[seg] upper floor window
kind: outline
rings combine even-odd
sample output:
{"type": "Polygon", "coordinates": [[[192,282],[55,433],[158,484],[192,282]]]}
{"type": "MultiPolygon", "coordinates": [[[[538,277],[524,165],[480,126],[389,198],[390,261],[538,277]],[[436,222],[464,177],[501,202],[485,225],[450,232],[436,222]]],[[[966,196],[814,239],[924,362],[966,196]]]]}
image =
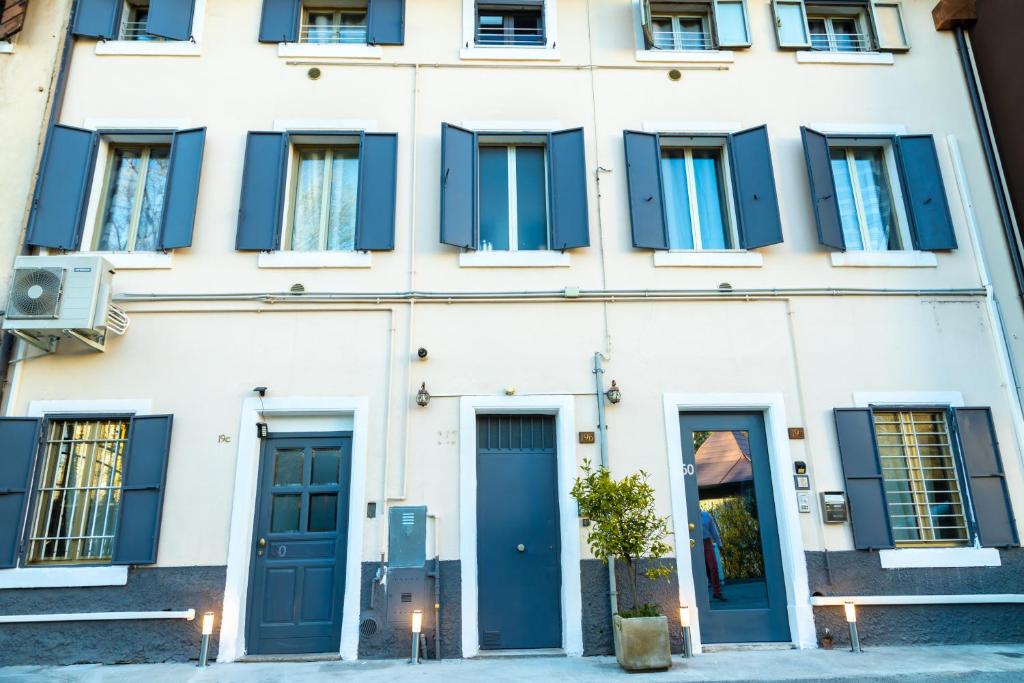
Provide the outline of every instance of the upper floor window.
{"type": "Polygon", "coordinates": [[[285,249],[297,251],[351,251],[355,249],[355,230],[359,176],[359,149],[357,144],[326,146],[297,146],[294,151],[294,185],[292,189],[290,223],[285,242],[285,249]]]}
{"type": "Polygon", "coordinates": [[[808,26],[810,33],[811,49],[818,51],[843,52],[864,52],[871,51],[874,47],[866,29],[862,11],[856,10],[850,13],[825,15],[812,15],[808,17],[808,26]]]}
{"type": "Polygon", "coordinates": [[[332,7],[327,0],[304,5],[302,22],[299,35],[299,42],[325,44],[341,44],[346,43],[365,44],[367,40],[367,6],[365,2],[357,3],[346,3],[332,7]]]}
{"type": "Polygon", "coordinates": [[[723,250],[738,248],[732,214],[730,194],[727,189],[724,140],[675,140],[666,137],[662,143],[661,166],[669,249],[678,250],[706,249],[723,250]]]}
{"type": "MultiPolygon", "coordinates": [[[[309,45],[403,45],[405,32],[405,0],[263,0],[258,38],[261,43],[303,43],[309,45]]],[[[326,54],[339,51],[329,48],[321,51],[326,54]]],[[[305,54],[312,54],[308,48],[305,54]]]]}
{"type": "Polygon", "coordinates": [[[118,39],[123,40],[133,40],[138,41],[159,40],[163,39],[147,32],[150,9],[150,0],[125,0],[122,12],[122,19],[118,39]]]}
{"type": "Polygon", "coordinates": [[[836,2],[816,2],[812,0],[773,0],[772,4],[779,47],[826,52],[849,53],[887,51],[904,51],[909,49],[900,3],[883,0],[836,2]]]}
{"type": "Polygon", "coordinates": [[[692,0],[688,2],[637,0],[640,4],[641,28],[646,49],[678,51],[713,50],[725,47],[742,47],[751,45],[745,0],[692,0]]]}
{"type": "Polygon", "coordinates": [[[686,15],[656,14],[652,17],[653,31],[653,47],[657,49],[676,50],[705,50],[713,48],[707,15],[686,15]]]}
{"type": "Polygon", "coordinates": [[[76,36],[94,37],[104,40],[139,41],[187,41],[192,38],[196,2],[176,0],[80,0],[74,19],[73,32],[76,36]]]}
{"type": "Polygon", "coordinates": [[[527,144],[488,144],[482,141],[479,151],[480,249],[484,251],[544,250],[549,248],[548,223],[548,193],[546,147],[543,143],[527,144]]]}
{"type": "Polygon", "coordinates": [[[169,167],[170,143],[149,145],[116,145],[112,147],[105,183],[104,200],[98,213],[99,221],[93,247],[100,251],[154,251],[158,249],[169,167]]]}
{"type": "Polygon", "coordinates": [[[475,41],[478,46],[543,46],[546,42],[544,27],[544,3],[526,1],[519,3],[497,2],[476,2],[476,32],[475,41]]]}
{"type": "Polygon", "coordinates": [[[901,220],[892,194],[899,188],[894,185],[890,165],[894,165],[891,146],[843,146],[840,141],[829,148],[844,238],[847,250],[867,250],[882,251],[903,249],[905,244],[909,244],[909,234],[903,235],[905,222],[901,220]]]}

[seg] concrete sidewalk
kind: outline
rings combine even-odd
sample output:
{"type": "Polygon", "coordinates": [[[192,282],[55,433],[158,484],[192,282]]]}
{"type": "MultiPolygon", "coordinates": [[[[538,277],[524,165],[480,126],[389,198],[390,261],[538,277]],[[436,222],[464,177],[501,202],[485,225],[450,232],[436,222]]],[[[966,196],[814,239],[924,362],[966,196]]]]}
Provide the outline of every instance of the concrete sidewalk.
{"type": "Polygon", "coordinates": [[[416,667],[395,659],[386,661],[214,664],[202,671],[191,664],[124,665],[116,666],[85,665],[66,667],[15,667],[0,669],[0,683],[48,682],[117,682],[174,683],[185,681],[200,683],[254,683],[356,680],[360,683],[433,682],[443,683],[523,681],[548,681],[573,682],[618,680],[683,681],[966,681],[1024,681],[1024,645],[993,645],[985,646],[901,647],[872,648],[858,656],[847,651],[797,650],[733,651],[705,654],[688,661],[675,657],[673,670],[639,677],[623,672],[611,657],[564,658],[524,657],[426,662],[416,667]]]}

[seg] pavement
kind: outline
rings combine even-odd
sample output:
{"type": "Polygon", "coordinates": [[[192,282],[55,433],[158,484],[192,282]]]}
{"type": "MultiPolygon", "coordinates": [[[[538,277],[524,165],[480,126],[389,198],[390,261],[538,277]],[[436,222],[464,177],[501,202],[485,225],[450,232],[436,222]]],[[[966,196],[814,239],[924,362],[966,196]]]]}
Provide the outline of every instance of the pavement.
{"type": "Polygon", "coordinates": [[[361,683],[450,683],[524,681],[554,681],[559,683],[626,680],[656,683],[682,681],[845,681],[898,682],[912,681],[978,683],[1024,681],[1024,644],[990,645],[895,647],[876,647],[857,655],[845,650],[750,650],[707,653],[686,661],[676,655],[671,671],[641,675],[624,673],[612,657],[492,657],[468,660],[428,661],[416,666],[400,660],[212,664],[203,670],[192,664],[172,663],[139,665],[82,665],[62,667],[31,666],[0,668],[0,683],[99,683],[104,682],[189,683],[303,683],[308,681],[349,680],[361,683]]]}

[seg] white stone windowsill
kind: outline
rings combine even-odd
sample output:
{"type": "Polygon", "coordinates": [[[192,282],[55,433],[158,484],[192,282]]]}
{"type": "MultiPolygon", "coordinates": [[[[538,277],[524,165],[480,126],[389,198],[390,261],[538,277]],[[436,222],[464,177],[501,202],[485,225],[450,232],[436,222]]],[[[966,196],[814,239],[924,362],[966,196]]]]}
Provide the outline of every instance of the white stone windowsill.
{"type": "Polygon", "coordinates": [[[0,41],[0,54],[14,54],[14,47],[13,43],[6,41],[0,41]]]}
{"type": "Polygon", "coordinates": [[[276,251],[272,252],[261,252],[258,256],[258,268],[290,268],[294,269],[333,268],[370,268],[372,264],[372,254],[368,252],[355,252],[343,251],[321,252],[276,251]]]}
{"type": "Polygon", "coordinates": [[[123,40],[101,41],[96,42],[95,54],[101,55],[150,56],[200,56],[200,44],[190,41],[173,41],[161,40],[145,41],[123,40]]]}
{"type": "Polygon", "coordinates": [[[172,268],[172,252],[115,252],[93,251],[91,252],[83,252],[83,255],[92,255],[101,256],[118,270],[155,270],[172,268]]]}
{"type": "Polygon", "coordinates": [[[882,569],[927,568],[992,567],[1002,566],[998,549],[992,548],[898,548],[878,551],[882,569]]]}
{"type": "Polygon", "coordinates": [[[763,263],[763,256],[759,253],[750,251],[736,250],[706,251],[695,250],[691,251],[654,251],[654,267],[761,267],[763,263]]]}
{"type": "Polygon", "coordinates": [[[832,267],[882,267],[905,268],[933,268],[938,266],[937,256],[933,252],[921,251],[846,251],[844,252],[832,252],[830,255],[832,267]]]}
{"type": "Polygon", "coordinates": [[[837,64],[870,65],[894,65],[894,54],[887,52],[880,53],[876,52],[862,53],[817,51],[797,51],[796,56],[796,62],[802,63],[837,64]]]}
{"type": "Polygon", "coordinates": [[[505,267],[518,268],[541,267],[569,267],[572,259],[568,253],[555,251],[529,250],[531,251],[482,251],[464,252],[459,255],[459,267],[489,268],[501,268],[505,267]]]}
{"type": "Polygon", "coordinates": [[[734,52],[730,50],[637,50],[634,55],[637,62],[696,63],[719,63],[726,64],[734,62],[734,52]]]}
{"type": "Polygon", "coordinates": [[[505,47],[473,47],[460,49],[459,55],[461,60],[494,60],[517,61],[560,61],[560,50],[552,48],[527,48],[505,47]]]}
{"type": "Polygon", "coordinates": [[[278,43],[278,57],[323,58],[368,59],[380,60],[384,56],[381,46],[361,44],[327,44],[305,43],[278,43]]]}
{"type": "Polygon", "coordinates": [[[104,586],[124,586],[127,582],[128,566],[104,566],[84,567],[31,567],[0,570],[0,589],[49,588],[104,586]]]}

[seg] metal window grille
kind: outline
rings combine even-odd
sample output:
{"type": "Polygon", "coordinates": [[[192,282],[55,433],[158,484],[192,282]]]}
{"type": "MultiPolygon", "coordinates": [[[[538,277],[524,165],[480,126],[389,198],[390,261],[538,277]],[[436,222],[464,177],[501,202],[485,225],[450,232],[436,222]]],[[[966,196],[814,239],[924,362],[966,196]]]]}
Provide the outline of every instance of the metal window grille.
{"type": "Polygon", "coordinates": [[[129,421],[120,419],[104,420],[54,420],[50,424],[36,487],[36,501],[30,534],[28,560],[29,564],[62,563],[91,563],[109,561],[112,554],[121,494],[123,456],[128,435],[129,421]]]}
{"type": "Polygon", "coordinates": [[[873,414],[887,502],[894,539],[898,546],[931,545],[964,545],[968,543],[968,531],[962,494],[945,413],[941,411],[878,411],[873,414]]]}
{"type": "Polygon", "coordinates": [[[328,44],[366,44],[368,37],[367,14],[365,9],[349,11],[321,10],[310,9],[305,11],[303,22],[300,27],[299,41],[303,43],[328,44]]]}
{"type": "Polygon", "coordinates": [[[870,52],[875,48],[869,34],[859,30],[850,31],[848,27],[860,27],[860,21],[852,20],[848,17],[809,17],[811,50],[816,51],[839,52],[870,52]]]}

